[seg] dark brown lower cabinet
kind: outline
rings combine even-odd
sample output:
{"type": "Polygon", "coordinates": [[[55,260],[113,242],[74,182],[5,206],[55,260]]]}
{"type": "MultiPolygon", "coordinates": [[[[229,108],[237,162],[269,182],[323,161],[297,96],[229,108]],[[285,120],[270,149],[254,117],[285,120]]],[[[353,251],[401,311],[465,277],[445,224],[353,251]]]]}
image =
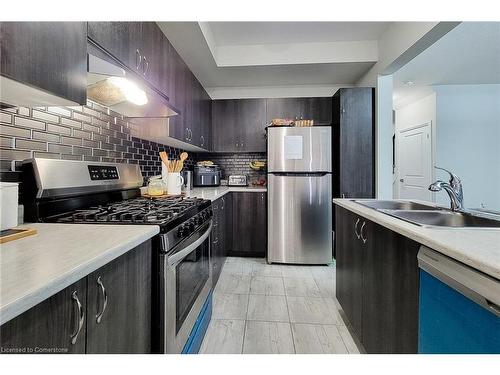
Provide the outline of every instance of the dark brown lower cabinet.
{"type": "Polygon", "coordinates": [[[418,337],[418,293],[419,289],[417,255],[420,244],[345,209],[337,206],[336,211],[337,228],[336,233],[337,266],[336,287],[337,298],[365,349],[369,353],[417,353],[418,337]]]}
{"type": "Polygon", "coordinates": [[[6,323],[0,327],[0,352],[5,353],[17,350],[23,353],[45,352],[50,353],[151,353],[151,241],[147,241],[89,275],[6,323]]]}
{"type": "Polygon", "coordinates": [[[228,249],[231,247],[232,231],[232,194],[229,193],[213,202],[212,206],[214,214],[213,220],[212,239],[211,257],[212,269],[212,284],[215,288],[228,253],[228,249]]]}
{"type": "Polygon", "coordinates": [[[151,257],[151,249],[149,244],[143,244],[134,249],[91,274],[87,278],[87,353],[151,353],[151,257]],[[107,304],[105,300],[107,296],[107,304]]]}
{"type": "Polygon", "coordinates": [[[232,245],[228,254],[234,256],[265,257],[267,249],[267,211],[266,204],[267,200],[265,192],[232,192],[233,205],[232,209],[233,215],[232,245]]]}
{"type": "Polygon", "coordinates": [[[86,279],[84,278],[61,291],[15,318],[2,325],[0,329],[0,353],[25,353],[29,354],[40,353],[85,353],[86,328],[84,323],[78,333],[80,316],[78,305],[79,302],[84,310],[86,303],[86,279]],[[74,337],[74,343],[71,342],[74,337]]]}

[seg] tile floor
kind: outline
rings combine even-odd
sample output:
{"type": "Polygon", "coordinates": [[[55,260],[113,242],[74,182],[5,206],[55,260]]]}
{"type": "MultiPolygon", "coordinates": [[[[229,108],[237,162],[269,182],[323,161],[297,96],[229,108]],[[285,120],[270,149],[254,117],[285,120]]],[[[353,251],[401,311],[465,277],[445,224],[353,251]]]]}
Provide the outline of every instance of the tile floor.
{"type": "Polygon", "coordinates": [[[341,315],[341,309],[335,297],[335,266],[314,266],[270,265],[262,258],[240,258],[228,257],[214,292],[212,319],[201,348],[202,354],[267,354],[283,354],[360,353],[356,339],[352,336],[341,315]]]}

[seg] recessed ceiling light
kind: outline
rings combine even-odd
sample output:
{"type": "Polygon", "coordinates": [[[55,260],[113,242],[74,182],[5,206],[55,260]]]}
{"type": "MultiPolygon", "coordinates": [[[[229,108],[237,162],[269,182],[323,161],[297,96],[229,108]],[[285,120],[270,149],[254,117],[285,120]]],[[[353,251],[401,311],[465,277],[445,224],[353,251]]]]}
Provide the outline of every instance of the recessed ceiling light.
{"type": "Polygon", "coordinates": [[[408,81],[404,81],[403,84],[409,86],[411,86],[415,84],[415,82],[410,80],[406,80],[408,81]]]}

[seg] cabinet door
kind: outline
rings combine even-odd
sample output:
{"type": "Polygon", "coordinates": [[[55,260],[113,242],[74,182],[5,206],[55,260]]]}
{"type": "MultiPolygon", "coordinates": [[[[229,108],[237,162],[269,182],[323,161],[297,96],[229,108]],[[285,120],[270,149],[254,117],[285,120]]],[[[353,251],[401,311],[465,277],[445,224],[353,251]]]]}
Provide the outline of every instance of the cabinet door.
{"type": "Polygon", "coordinates": [[[300,118],[301,109],[301,105],[300,98],[271,98],[266,100],[267,102],[267,107],[266,120],[268,124],[275,118],[284,118],[293,119],[300,118]]]}
{"type": "Polygon", "coordinates": [[[224,237],[223,243],[224,245],[222,249],[222,255],[225,261],[227,256],[233,248],[233,193],[229,193],[224,196],[224,226],[223,239],[224,237]]]}
{"type": "Polygon", "coordinates": [[[350,88],[339,90],[339,100],[340,110],[338,124],[339,122],[339,165],[338,182],[340,186],[340,196],[352,198],[374,198],[374,191],[374,92],[372,88],[350,88]]]}
{"type": "Polygon", "coordinates": [[[239,143],[238,139],[239,135],[238,129],[237,118],[238,109],[237,100],[214,100],[212,103],[212,115],[213,137],[213,150],[217,152],[235,152],[240,151],[238,147],[239,143]]]}
{"type": "Polygon", "coordinates": [[[211,125],[212,121],[211,112],[211,99],[202,86],[201,99],[201,126],[200,147],[205,149],[211,151],[212,147],[211,146],[211,125]]]}
{"type": "Polygon", "coordinates": [[[179,115],[171,117],[169,120],[169,135],[179,140],[185,141],[188,139],[186,129],[186,78],[187,76],[186,71],[188,70],[186,65],[172,45],[170,45],[170,50],[169,55],[168,66],[170,81],[170,93],[169,97],[174,106],[180,111],[179,115]]]}
{"type": "Polygon", "coordinates": [[[300,117],[304,119],[310,119],[314,120],[314,125],[331,125],[332,121],[332,97],[312,97],[310,98],[303,98],[299,101],[300,117]]]}
{"type": "Polygon", "coordinates": [[[88,276],[87,327],[87,353],[151,353],[151,264],[151,241],[147,241],[88,276]],[[105,308],[105,299],[107,295],[107,303],[105,308]]]}
{"type": "Polygon", "coordinates": [[[336,253],[336,296],[348,319],[356,331],[360,338],[362,334],[362,299],[363,277],[363,248],[362,243],[355,233],[355,230],[359,233],[361,219],[356,215],[336,205],[336,229],[335,233],[336,253]]]}
{"type": "Polygon", "coordinates": [[[3,352],[15,349],[21,350],[21,353],[85,353],[85,345],[86,327],[84,319],[82,322],[81,329],[77,336],[74,345],[71,338],[78,332],[79,323],[81,318],[76,299],[80,302],[83,310],[83,319],[89,318],[85,315],[86,297],[86,279],[84,278],[42,302],[0,327],[0,346],[3,352]]]}
{"type": "Polygon", "coordinates": [[[212,277],[212,283],[214,289],[219,279],[221,269],[221,252],[220,241],[221,243],[220,234],[220,214],[221,198],[212,203],[213,216],[212,221],[213,226],[211,236],[211,255],[212,277]]]}
{"type": "Polygon", "coordinates": [[[201,137],[202,133],[201,120],[202,87],[194,75],[190,71],[191,78],[191,82],[192,98],[191,96],[192,104],[192,118],[190,130],[190,143],[197,146],[201,147],[201,137]]]}
{"type": "Polygon", "coordinates": [[[266,140],[265,136],[266,116],[266,103],[265,99],[243,99],[238,101],[237,120],[237,124],[240,134],[238,150],[242,152],[266,152],[266,140]]]}
{"type": "Polygon", "coordinates": [[[86,104],[87,44],[86,22],[2,22],[0,26],[0,68],[1,74],[15,80],[43,90],[77,104],[86,104]]]}
{"type": "Polygon", "coordinates": [[[139,49],[140,49],[143,61],[142,62],[142,68],[139,72],[143,77],[145,79],[161,91],[162,85],[160,81],[163,61],[163,54],[161,49],[165,46],[161,40],[166,39],[166,38],[155,22],[142,22],[141,25],[140,39],[137,43],[139,49]]]}
{"type": "Polygon", "coordinates": [[[267,247],[267,223],[266,200],[266,193],[244,192],[233,192],[233,245],[229,254],[236,256],[265,256],[267,247]]]}
{"type": "Polygon", "coordinates": [[[114,57],[134,71],[137,71],[140,67],[141,59],[140,61],[141,52],[139,48],[141,30],[142,26],[141,22],[88,22],[88,37],[114,57]]]}
{"type": "Polygon", "coordinates": [[[366,224],[361,236],[366,239],[363,268],[363,291],[362,342],[368,353],[417,353],[418,341],[418,288],[419,276],[417,258],[419,244],[386,228],[367,220],[363,219],[366,224]]]}

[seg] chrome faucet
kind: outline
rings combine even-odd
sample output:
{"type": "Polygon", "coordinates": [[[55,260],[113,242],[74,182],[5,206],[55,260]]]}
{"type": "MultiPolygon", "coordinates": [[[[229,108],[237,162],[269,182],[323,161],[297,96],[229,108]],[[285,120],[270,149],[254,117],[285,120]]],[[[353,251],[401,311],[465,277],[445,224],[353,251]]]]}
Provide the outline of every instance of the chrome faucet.
{"type": "Polygon", "coordinates": [[[460,178],[451,172],[445,169],[440,167],[434,166],[434,168],[447,172],[450,176],[449,183],[439,180],[431,184],[428,189],[433,192],[437,192],[442,190],[446,191],[450,199],[450,207],[452,211],[464,211],[463,198],[463,191],[462,184],[460,178]]]}

